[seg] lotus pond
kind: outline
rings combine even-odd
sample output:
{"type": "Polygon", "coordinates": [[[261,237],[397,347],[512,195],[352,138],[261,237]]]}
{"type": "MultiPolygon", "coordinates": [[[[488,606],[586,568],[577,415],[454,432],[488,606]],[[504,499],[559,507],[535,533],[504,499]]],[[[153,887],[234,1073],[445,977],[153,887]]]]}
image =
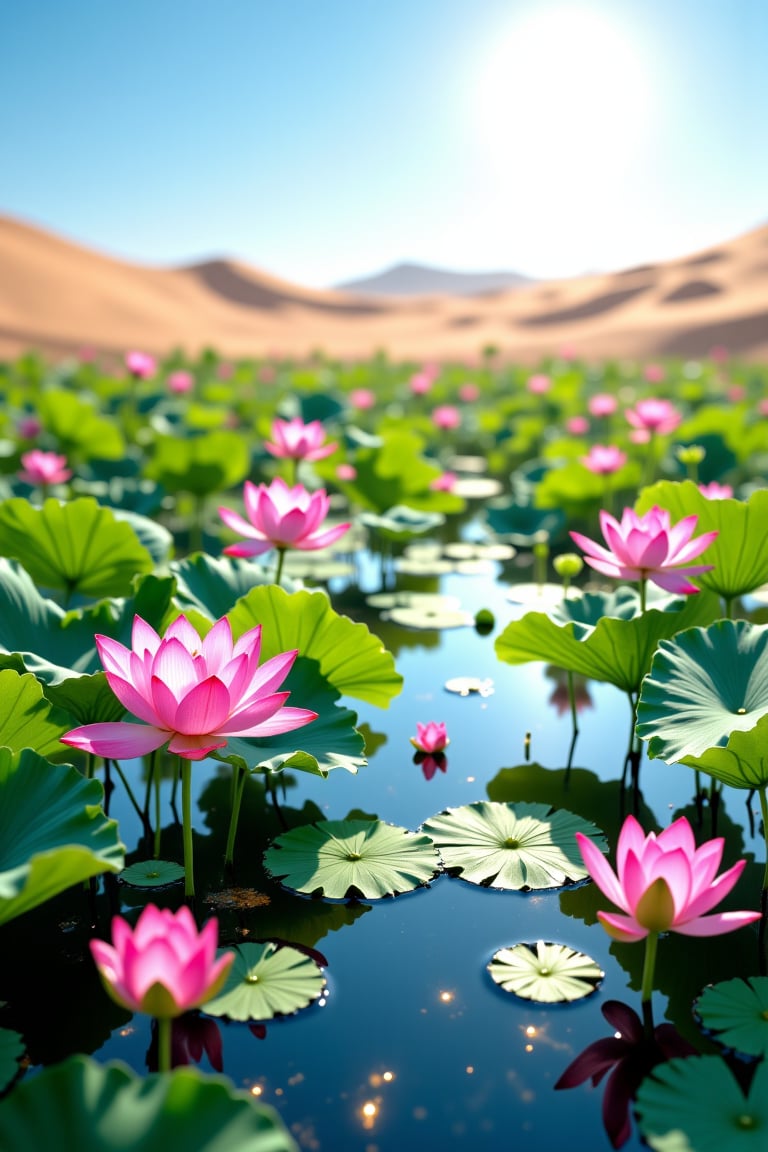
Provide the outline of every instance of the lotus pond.
{"type": "Polygon", "coordinates": [[[380,1152],[441,1149],[493,1150],[522,1140],[542,1148],[764,1149],[768,1129],[765,792],[768,785],[768,490],[768,370],[727,362],[581,365],[566,356],[531,368],[503,365],[490,348],[476,365],[337,364],[319,355],[309,363],[133,358],[115,368],[85,360],[52,366],[31,355],[0,367],[0,1039],[0,1146],[4,1149],[380,1152]],[[192,1010],[164,1011],[150,992],[134,1012],[95,964],[90,943],[111,940],[115,915],[134,928],[148,906],[217,921],[220,953],[235,953],[226,980],[192,1010]],[[617,846],[630,817],[675,859],[639,882],[637,858],[617,846]],[[589,565],[570,533],[610,551],[621,572],[589,565]],[[698,845],[666,832],[684,816],[698,845]],[[617,906],[632,929],[608,934],[617,906]],[[595,853],[618,869],[613,887],[595,853]]]}

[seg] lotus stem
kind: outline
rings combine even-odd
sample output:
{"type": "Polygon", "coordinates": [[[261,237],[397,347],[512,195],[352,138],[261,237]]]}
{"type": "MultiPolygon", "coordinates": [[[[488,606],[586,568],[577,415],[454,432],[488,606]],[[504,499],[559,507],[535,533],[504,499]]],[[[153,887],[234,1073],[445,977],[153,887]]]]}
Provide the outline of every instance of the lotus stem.
{"type": "Polygon", "coordinates": [[[570,780],[570,775],[573,757],[576,743],[579,732],[575,693],[573,671],[567,670],[567,680],[569,701],[572,724],[572,737],[569,751],[564,780],[564,788],[568,788],[570,780]]]}
{"type": "Polygon", "coordinates": [[[86,778],[90,780],[94,778],[95,764],[95,754],[89,752],[87,756],[86,767],[86,778]]]}
{"type": "Polygon", "coordinates": [[[658,932],[650,931],[646,939],[646,943],[642,979],[641,997],[643,1008],[643,1016],[647,1034],[653,1036],[652,1003],[653,984],[658,938],[658,932]]]}
{"type": "Polygon", "coordinates": [[[643,615],[646,611],[646,587],[647,583],[646,579],[641,579],[639,583],[640,605],[640,610],[643,615]]]}
{"type": "Polygon", "coordinates": [[[182,817],[185,881],[185,897],[195,897],[193,862],[193,842],[191,812],[191,780],[192,768],[190,759],[179,757],[182,783],[182,817]]]}
{"type": "Polygon", "coordinates": [[[229,828],[225,853],[225,866],[232,867],[234,863],[234,850],[240,811],[247,773],[238,766],[233,766],[233,790],[229,828]]]}
{"type": "Polygon", "coordinates": [[[171,1050],[172,1028],[173,1022],[171,1017],[166,1018],[156,1018],[157,1030],[158,1071],[161,1073],[170,1073],[172,1069],[171,1064],[171,1050]]]}
{"type": "Polygon", "coordinates": [[[285,553],[285,548],[277,547],[278,557],[275,578],[275,583],[280,586],[285,553]]]}

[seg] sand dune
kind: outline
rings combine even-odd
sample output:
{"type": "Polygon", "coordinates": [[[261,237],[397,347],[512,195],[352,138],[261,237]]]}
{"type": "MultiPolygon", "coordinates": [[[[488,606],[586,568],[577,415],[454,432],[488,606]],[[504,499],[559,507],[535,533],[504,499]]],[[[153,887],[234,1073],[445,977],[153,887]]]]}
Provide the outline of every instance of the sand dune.
{"type": "Polygon", "coordinates": [[[85,347],[117,355],[134,346],[159,354],[180,346],[191,354],[211,345],[228,355],[303,355],[319,350],[339,357],[362,357],[382,349],[394,358],[452,358],[475,362],[484,346],[495,345],[503,358],[532,362],[567,347],[583,358],[702,357],[716,345],[724,345],[733,356],[768,361],[768,226],[681,259],[607,273],[501,290],[474,297],[445,296],[390,298],[311,289],[284,281],[238,261],[214,260],[178,268],[146,267],[107,257],[16,220],[0,217],[0,355],[11,356],[32,348],[53,355],[76,353],[85,347]]]}

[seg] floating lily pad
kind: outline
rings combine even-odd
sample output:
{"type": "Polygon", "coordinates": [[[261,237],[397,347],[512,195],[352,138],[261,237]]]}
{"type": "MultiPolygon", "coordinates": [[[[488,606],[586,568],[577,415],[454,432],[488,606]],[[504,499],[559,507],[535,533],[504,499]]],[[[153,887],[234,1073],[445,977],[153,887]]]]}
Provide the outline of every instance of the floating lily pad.
{"type": "MultiPolygon", "coordinates": [[[[320,998],[327,987],[323,971],[313,959],[300,950],[287,945],[280,946],[272,942],[239,944],[235,949],[235,959],[224,987],[219,995],[204,1005],[203,1010],[210,1015],[223,1016],[239,1021],[264,1021],[279,1016],[292,1015],[320,998]]],[[[219,951],[221,955],[232,949],[219,951]]]]}
{"type": "Polygon", "coordinates": [[[149,860],[135,863],[125,868],[120,875],[120,881],[132,887],[148,889],[157,889],[172,885],[183,879],[184,875],[184,868],[176,862],[157,860],[149,860]]]}
{"type": "Polygon", "coordinates": [[[459,560],[480,560],[504,562],[513,558],[516,554],[516,549],[510,545],[496,544],[489,544],[474,542],[455,542],[446,545],[443,550],[443,554],[450,559],[459,560]]]}
{"type": "Polygon", "coordinates": [[[0,1033],[0,1094],[13,1082],[20,1071],[20,1066],[19,1062],[24,1054],[25,1048],[24,1040],[20,1034],[12,1030],[1,1028],[0,1033]]]}
{"type": "Polygon", "coordinates": [[[381,514],[366,512],[360,514],[359,521],[367,527],[373,529],[387,540],[402,541],[427,532],[445,523],[445,516],[441,513],[418,510],[407,505],[396,505],[381,514]]]}
{"type": "Polygon", "coordinates": [[[443,684],[446,691],[465,697],[476,693],[482,697],[488,697],[495,692],[493,679],[487,678],[482,679],[478,677],[463,676],[451,678],[443,684]]]}
{"type": "Polygon", "coordinates": [[[375,820],[350,820],[346,821],[324,821],[296,828],[275,839],[263,857],[269,874],[296,891],[339,899],[361,897],[375,899],[397,895],[427,885],[439,872],[439,863],[434,844],[428,835],[411,833],[406,829],[375,820]]]}
{"type": "Polygon", "coordinates": [[[658,1152],[748,1152],[764,1152],[768,1127],[768,1063],[759,1063],[746,1097],[726,1062],[718,1056],[697,1056],[684,1059],[676,1058],[657,1066],[651,1075],[643,1081],[636,1096],[635,1107],[639,1130],[651,1148],[658,1152]]]}
{"type": "Polygon", "coordinates": [[[435,842],[447,871],[475,884],[507,890],[556,888],[588,877],[576,843],[575,833],[580,832],[590,837],[604,853],[608,850],[607,840],[596,826],[565,810],[552,808],[546,804],[524,803],[477,802],[470,805],[447,810],[426,821],[422,828],[435,842]]]}
{"type": "Polygon", "coordinates": [[[456,608],[447,608],[426,610],[418,607],[401,607],[392,609],[385,614],[386,619],[402,626],[418,629],[430,629],[443,630],[474,625],[474,616],[469,612],[456,608]]]}
{"type": "Polygon", "coordinates": [[[695,1013],[701,1024],[718,1044],[744,1055],[765,1058],[768,1054],[768,976],[754,976],[747,978],[737,978],[707,987],[696,1002],[695,1013]]]}
{"type": "Polygon", "coordinates": [[[451,489],[452,493],[465,499],[484,500],[499,496],[502,492],[502,485],[497,479],[490,477],[458,477],[451,489]]]}
{"type": "MultiPolygon", "coordinates": [[[[546,583],[522,583],[512,586],[507,594],[507,599],[514,603],[544,611],[560,604],[564,598],[564,589],[562,584],[546,583]]],[[[578,599],[581,594],[580,590],[572,588],[568,590],[568,599],[578,599]]]]}
{"type": "Polygon", "coordinates": [[[257,1103],[249,1093],[235,1090],[226,1077],[206,1075],[190,1067],[176,1068],[172,1074],[135,1076],[125,1065],[114,1063],[103,1066],[81,1055],[46,1068],[18,1085],[0,1104],[0,1146],[4,1152],[29,1152],[33,1149],[70,1148],[85,1152],[188,1152],[298,1152],[297,1146],[273,1108],[257,1103]]]}
{"type": "Polygon", "coordinates": [[[454,571],[454,563],[442,558],[435,558],[431,560],[400,557],[395,562],[395,570],[403,575],[421,576],[428,577],[446,575],[454,571]]]}
{"type": "Polygon", "coordinates": [[[453,610],[460,608],[460,598],[455,596],[407,591],[403,590],[390,593],[377,593],[366,597],[366,603],[370,606],[378,609],[387,610],[398,608],[407,608],[419,610],[425,613],[453,610]]]}
{"type": "Polygon", "coordinates": [[[539,941],[535,944],[521,943],[497,951],[488,966],[488,971],[493,981],[506,991],[524,999],[545,1003],[571,1002],[586,997],[596,990],[605,974],[590,957],[561,944],[539,941]]]}

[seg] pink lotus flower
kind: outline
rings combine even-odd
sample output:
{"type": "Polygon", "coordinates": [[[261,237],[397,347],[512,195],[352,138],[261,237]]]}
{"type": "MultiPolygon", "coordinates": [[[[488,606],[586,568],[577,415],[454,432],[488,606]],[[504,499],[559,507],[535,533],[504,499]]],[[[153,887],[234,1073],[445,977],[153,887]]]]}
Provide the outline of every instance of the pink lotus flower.
{"type": "Polygon", "coordinates": [[[597,911],[598,918],[612,939],[624,942],[638,941],[653,933],[673,931],[687,936],[711,936],[729,932],[760,919],[760,912],[727,912],[706,916],[734,887],[746,864],[743,859],[716,878],[716,873],[722,858],[724,838],[714,838],[697,849],[692,828],[685,817],[680,818],[658,835],[645,833],[637,820],[630,814],[624,821],[617,843],[617,870],[615,874],[600,849],[583,833],[576,833],[576,840],[585,866],[602,893],[621,909],[621,913],[597,911]]]}
{"type": "Polygon", "coordinates": [[[657,398],[646,398],[638,401],[633,409],[626,410],[625,414],[626,418],[633,428],[655,435],[664,435],[673,431],[682,422],[682,415],[669,400],[657,398]]]}
{"type": "Polygon", "coordinates": [[[248,520],[228,508],[220,507],[219,514],[226,525],[239,534],[246,537],[245,541],[224,548],[226,554],[238,557],[249,557],[261,555],[274,548],[282,549],[316,550],[327,546],[339,539],[352,525],[347,522],[322,531],[318,530],[328,514],[329,499],[324,488],[311,493],[301,485],[290,487],[278,476],[268,486],[263,484],[257,486],[246,480],[244,487],[244,502],[248,520]]]}
{"type": "Polygon", "coordinates": [[[465,403],[473,403],[479,399],[480,395],[480,389],[474,382],[468,382],[461,385],[458,390],[458,397],[465,403]]]}
{"type": "Polygon", "coordinates": [[[446,732],[446,726],[444,722],[429,722],[425,725],[417,721],[417,736],[410,738],[410,742],[418,752],[430,754],[442,752],[450,742],[446,732]]]}
{"type": "Polygon", "coordinates": [[[117,1004],[133,1012],[143,1012],[161,1020],[168,1020],[200,1006],[218,994],[225,982],[235,956],[233,950],[217,959],[218,925],[216,918],[209,919],[199,933],[190,909],[183,905],[176,913],[150,905],[145,907],[139,916],[134,929],[120,915],[112,919],[112,944],[99,940],[90,940],[90,949],[106,991],[117,1004]]]}
{"type": "Polygon", "coordinates": [[[461,416],[459,410],[455,407],[451,405],[441,405],[432,410],[432,420],[435,427],[444,430],[452,430],[458,428],[461,423],[461,416]]]}
{"type": "Polygon", "coordinates": [[[733,490],[732,486],[725,484],[721,484],[715,481],[712,481],[707,484],[699,484],[699,491],[708,499],[728,499],[733,497],[733,490]]]}
{"type": "Polygon", "coordinates": [[[336,469],[336,476],[339,481],[346,482],[354,481],[357,477],[357,469],[351,463],[340,463],[336,469]]]}
{"type": "Polygon", "coordinates": [[[709,359],[716,363],[721,364],[727,362],[729,355],[729,351],[727,347],[723,345],[714,345],[709,352],[709,359]]]}
{"type": "Polygon", "coordinates": [[[658,383],[664,380],[665,375],[665,371],[663,366],[657,363],[651,363],[646,366],[643,371],[643,375],[646,381],[650,383],[658,383]]]}
{"type": "Polygon", "coordinates": [[[39,436],[43,429],[43,425],[37,416],[31,415],[20,418],[18,425],[18,432],[20,437],[27,440],[32,440],[39,436]]]}
{"type": "Polygon", "coordinates": [[[353,389],[349,394],[349,402],[351,406],[360,410],[367,410],[373,407],[376,402],[376,395],[372,390],[361,388],[359,389],[353,389]]]}
{"type": "Polygon", "coordinates": [[[425,395],[431,390],[434,378],[430,375],[424,372],[420,372],[413,375],[409,382],[410,391],[415,395],[425,395]]]}
{"type": "Polygon", "coordinates": [[[150,355],[140,351],[131,351],[126,354],[125,361],[126,366],[130,374],[137,379],[146,379],[154,376],[156,369],[156,360],[150,355]]]}
{"type": "Polygon", "coordinates": [[[617,399],[613,394],[607,393],[598,393],[588,399],[587,406],[590,414],[598,418],[612,415],[617,410],[618,404],[617,399]]]}
{"type": "Polygon", "coordinates": [[[700,591],[687,578],[711,570],[713,565],[690,565],[690,561],[700,555],[718,535],[716,531],[707,532],[695,539],[691,538],[698,519],[696,515],[687,516],[671,527],[669,511],[655,506],[640,517],[630,508],[625,508],[620,522],[603,509],[600,513],[600,523],[608,549],[577,532],[570,532],[571,537],[584,552],[586,561],[592,568],[610,577],[644,583],[647,579],[668,592],[690,594],[700,591]]]}
{"type": "Polygon", "coordinates": [[[306,424],[298,417],[287,421],[277,418],[272,423],[272,431],[273,442],[266,442],[264,446],[271,455],[278,458],[298,460],[315,461],[325,458],[334,452],[337,446],[335,442],[325,443],[325,428],[319,420],[312,421],[306,424]]]}
{"type": "Polygon", "coordinates": [[[551,380],[549,376],[542,374],[535,374],[528,379],[526,387],[531,394],[538,395],[542,395],[548,393],[551,388],[551,380]]]}
{"type": "Polygon", "coordinates": [[[66,482],[72,475],[72,471],[66,467],[67,461],[64,455],[34,449],[21,455],[21,462],[24,467],[18,474],[20,479],[29,484],[44,486],[66,482]]]}
{"type": "Polygon", "coordinates": [[[595,474],[604,475],[612,474],[626,464],[627,458],[626,454],[616,446],[593,445],[590,449],[588,455],[580,458],[582,464],[590,471],[595,474]]]}
{"type": "Polygon", "coordinates": [[[187,371],[180,370],[172,373],[168,376],[167,382],[168,390],[175,394],[185,394],[191,392],[194,386],[194,377],[187,371]]]}
{"type": "Polygon", "coordinates": [[[448,492],[452,491],[455,486],[457,481],[457,477],[455,473],[446,470],[430,482],[429,488],[433,491],[443,491],[448,492]]]}
{"type": "Polygon", "coordinates": [[[296,651],[281,653],[258,667],[261,639],[261,625],[248,631],[233,645],[229,619],[222,617],[203,640],[182,614],[169,626],[163,639],[139,616],[134,617],[131,651],[109,636],[96,635],[96,646],[111,689],[126,709],[144,723],[106,722],[91,724],[74,729],[61,738],[64,744],[104,757],[119,759],[144,755],[168,743],[169,751],[189,760],[200,760],[213,750],[226,746],[229,737],[267,737],[299,728],[315,719],[318,714],[309,710],[284,706],[290,692],[276,692],[295,661],[296,651]]]}
{"type": "Polygon", "coordinates": [[[571,435],[580,436],[585,434],[589,431],[590,425],[589,421],[585,416],[577,415],[566,420],[566,429],[571,435]]]}

